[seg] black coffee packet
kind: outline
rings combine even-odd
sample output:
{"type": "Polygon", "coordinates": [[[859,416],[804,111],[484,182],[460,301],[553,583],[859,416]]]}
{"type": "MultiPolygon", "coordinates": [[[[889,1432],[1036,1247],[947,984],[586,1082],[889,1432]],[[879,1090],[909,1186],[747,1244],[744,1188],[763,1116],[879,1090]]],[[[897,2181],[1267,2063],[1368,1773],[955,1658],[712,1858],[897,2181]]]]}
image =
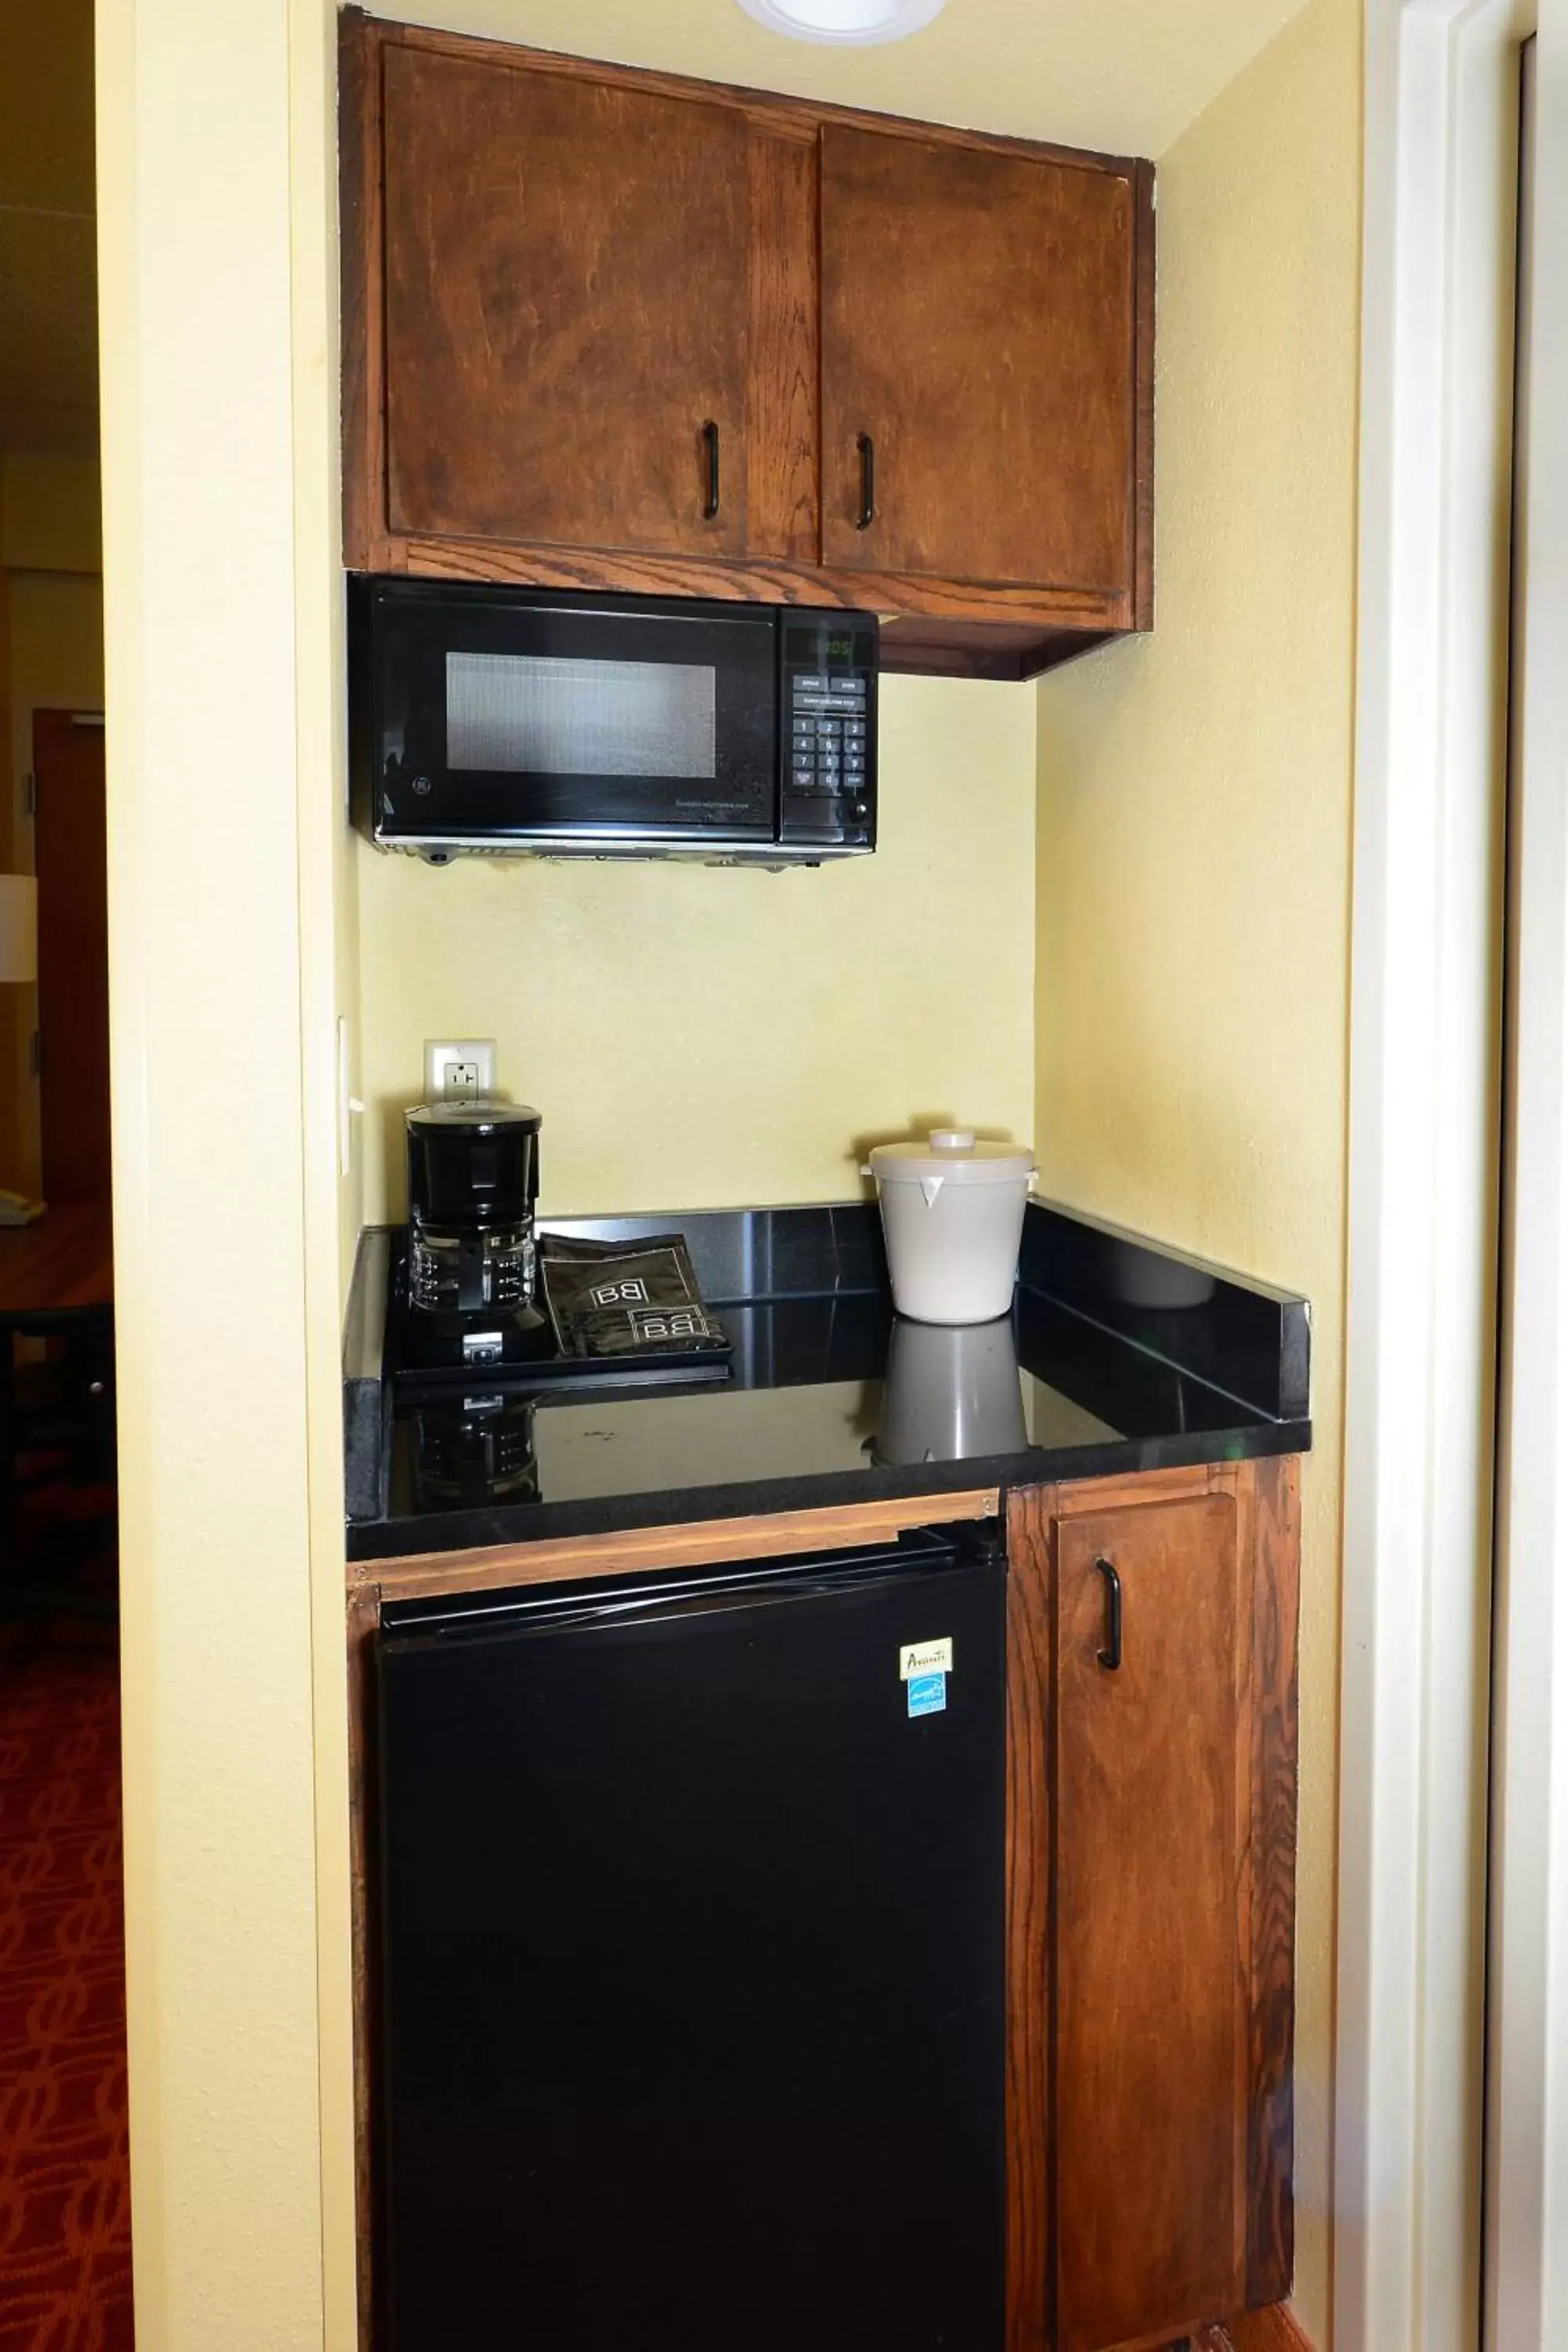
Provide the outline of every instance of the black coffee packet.
{"type": "Polygon", "coordinates": [[[684,1238],[677,1233],[634,1244],[606,1243],[547,1234],[541,1237],[540,1253],[545,1297],[563,1355],[578,1358],[685,1354],[710,1356],[730,1346],[723,1329],[704,1308],[684,1238]]]}

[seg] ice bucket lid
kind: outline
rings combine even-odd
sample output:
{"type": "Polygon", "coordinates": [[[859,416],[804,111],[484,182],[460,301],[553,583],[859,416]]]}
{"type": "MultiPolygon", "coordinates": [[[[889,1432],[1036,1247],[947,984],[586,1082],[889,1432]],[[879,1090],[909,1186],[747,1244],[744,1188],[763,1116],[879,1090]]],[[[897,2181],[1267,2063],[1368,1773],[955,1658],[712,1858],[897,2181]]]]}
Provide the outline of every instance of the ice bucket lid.
{"type": "Polygon", "coordinates": [[[979,1139],[973,1130],[963,1129],[933,1129],[926,1138],[874,1146],[868,1154],[871,1171],[879,1181],[930,1181],[935,1178],[957,1185],[1016,1182],[1028,1179],[1037,1165],[1032,1151],[1010,1143],[979,1139]]]}

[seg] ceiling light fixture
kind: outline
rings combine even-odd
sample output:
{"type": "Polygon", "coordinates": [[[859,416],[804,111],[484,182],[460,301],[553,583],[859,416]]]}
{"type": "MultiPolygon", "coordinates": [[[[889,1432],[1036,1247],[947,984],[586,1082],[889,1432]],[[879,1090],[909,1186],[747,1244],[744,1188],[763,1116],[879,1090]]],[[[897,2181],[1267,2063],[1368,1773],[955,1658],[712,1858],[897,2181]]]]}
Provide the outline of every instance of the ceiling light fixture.
{"type": "Polygon", "coordinates": [[[739,0],[747,14],[771,30],[796,39],[832,44],[868,44],[894,41],[926,26],[940,13],[945,0],[739,0]]]}

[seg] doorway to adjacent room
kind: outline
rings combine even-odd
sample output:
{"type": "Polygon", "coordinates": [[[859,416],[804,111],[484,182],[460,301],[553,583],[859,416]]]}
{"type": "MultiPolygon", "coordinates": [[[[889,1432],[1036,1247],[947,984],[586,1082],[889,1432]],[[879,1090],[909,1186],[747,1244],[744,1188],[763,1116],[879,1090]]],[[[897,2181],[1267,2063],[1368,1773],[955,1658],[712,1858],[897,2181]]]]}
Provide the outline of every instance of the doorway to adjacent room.
{"type": "Polygon", "coordinates": [[[37,903],[38,1021],[35,1066],[38,1080],[43,1198],[50,1203],[109,1204],[110,1193],[109,1022],[104,739],[102,713],[39,709],[34,712],[32,791],[37,903]]]}
{"type": "Polygon", "coordinates": [[[122,1906],[118,1555],[109,1092],[102,623],[92,0],[58,0],[47,9],[0,0],[0,2345],[131,2352],[133,2339],[122,1906]]]}

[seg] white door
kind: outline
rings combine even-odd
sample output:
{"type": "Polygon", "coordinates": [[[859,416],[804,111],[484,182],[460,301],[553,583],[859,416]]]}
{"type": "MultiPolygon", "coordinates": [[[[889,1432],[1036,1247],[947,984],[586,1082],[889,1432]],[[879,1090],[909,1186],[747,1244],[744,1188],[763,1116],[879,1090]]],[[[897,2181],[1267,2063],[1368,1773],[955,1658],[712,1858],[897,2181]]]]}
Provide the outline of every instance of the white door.
{"type": "Polygon", "coordinates": [[[1334,2352],[1568,2352],[1568,0],[1367,0],[1361,530],[1335,2127],[1334,2352]],[[1521,49],[1535,32],[1533,162],[1520,189],[1521,49]],[[1504,1024],[1499,974],[1510,940],[1512,983],[1504,1024]]]}

